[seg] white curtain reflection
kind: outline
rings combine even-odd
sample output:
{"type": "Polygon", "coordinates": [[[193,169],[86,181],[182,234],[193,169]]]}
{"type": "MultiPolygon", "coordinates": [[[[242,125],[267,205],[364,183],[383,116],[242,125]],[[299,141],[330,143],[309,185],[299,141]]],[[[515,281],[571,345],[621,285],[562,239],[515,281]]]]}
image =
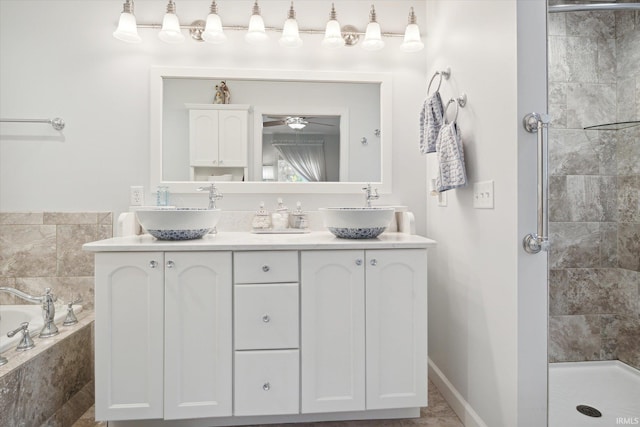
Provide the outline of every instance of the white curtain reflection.
{"type": "Polygon", "coordinates": [[[301,176],[310,182],[315,182],[326,181],[324,142],[297,142],[279,141],[272,144],[282,158],[292,166],[297,172],[301,176]]]}

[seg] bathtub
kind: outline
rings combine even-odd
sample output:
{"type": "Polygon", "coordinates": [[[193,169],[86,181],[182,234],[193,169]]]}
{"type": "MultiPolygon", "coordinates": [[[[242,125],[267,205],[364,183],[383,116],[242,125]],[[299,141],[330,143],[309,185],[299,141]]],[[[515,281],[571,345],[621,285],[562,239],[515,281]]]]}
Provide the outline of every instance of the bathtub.
{"type": "MultiPolygon", "coordinates": [[[[16,348],[22,336],[20,332],[11,338],[7,337],[7,332],[18,328],[22,322],[29,322],[29,330],[32,338],[37,338],[40,331],[44,324],[42,313],[42,309],[40,304],[29,304],[27,305],[0,305],[0,354],[13,348],[16,348]]],[[[66,305],[56,305],[56,310],[55,323],[60,329],[67,313],[67,309],[66,305]]],[[[77,314],[82,311],[82,306],[74,305],[74,312],[77,314]]]]}

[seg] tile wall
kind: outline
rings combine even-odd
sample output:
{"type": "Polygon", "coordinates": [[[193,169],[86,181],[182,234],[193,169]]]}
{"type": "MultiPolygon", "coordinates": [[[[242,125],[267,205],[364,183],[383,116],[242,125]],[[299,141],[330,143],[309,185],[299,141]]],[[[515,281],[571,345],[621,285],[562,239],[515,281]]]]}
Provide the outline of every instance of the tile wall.
{"type": "Polygon", "coordinates": [[[582,130],[587,126],[619,121],[640,120],[640,12],[582,12],[549,14],[549,108],[552,118],[549,147],[550,224],[549,233],[551,241],[549,287],[550,316],[549,321],[549,358],[550,362],[618,359],[640,369],[640,127],[616,131],[582,130]]]}
{"type": "MultiPolygon", "coordinates": [[[[62,300],[67,301],[79,295],[83,300],[82,305],[90,310],[94,305],[94,253],[82,251],[82,245],[88,242],[113,237],[112,212],[37,212],[15,213],[0,212],[0,286],[14,287],[32,295],[42,295],[46,287],[52,288],[52,292],[62,300]]],[[[0,304],[22,304],[26,302],[5,293],[0,293],[0,304]]]]}

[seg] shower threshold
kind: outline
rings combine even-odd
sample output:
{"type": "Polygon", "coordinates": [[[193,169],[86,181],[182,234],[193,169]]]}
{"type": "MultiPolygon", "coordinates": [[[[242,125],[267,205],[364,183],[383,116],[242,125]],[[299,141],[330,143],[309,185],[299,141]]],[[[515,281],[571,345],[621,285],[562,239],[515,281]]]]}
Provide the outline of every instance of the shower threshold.
{"type": "Polygon", "coordinates": [[[553,363],[549,364],[549,427],[586,427],[593,426],[612,427],[620,425],[640,425],[640,371],[633,368],[619,361],[596,361],[594,362],[575,362],[553,363]],[[592,408],[598,411],[584,410],[584,406],[592,408]]]}

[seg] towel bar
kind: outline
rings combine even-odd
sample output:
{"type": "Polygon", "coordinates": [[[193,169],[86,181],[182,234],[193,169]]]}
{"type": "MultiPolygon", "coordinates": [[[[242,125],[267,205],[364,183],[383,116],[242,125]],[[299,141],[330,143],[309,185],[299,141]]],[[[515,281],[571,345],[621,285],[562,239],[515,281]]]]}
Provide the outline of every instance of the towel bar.
{"type": "Polygon", "coordinates": [[[0,119],[0,122],[6,122],[29,123],[44,123],[52,125],[54,129],[59,131],[64,129],[65,123],[63,119],[59,118],[55,118],[53,119],[0,119]]]}

